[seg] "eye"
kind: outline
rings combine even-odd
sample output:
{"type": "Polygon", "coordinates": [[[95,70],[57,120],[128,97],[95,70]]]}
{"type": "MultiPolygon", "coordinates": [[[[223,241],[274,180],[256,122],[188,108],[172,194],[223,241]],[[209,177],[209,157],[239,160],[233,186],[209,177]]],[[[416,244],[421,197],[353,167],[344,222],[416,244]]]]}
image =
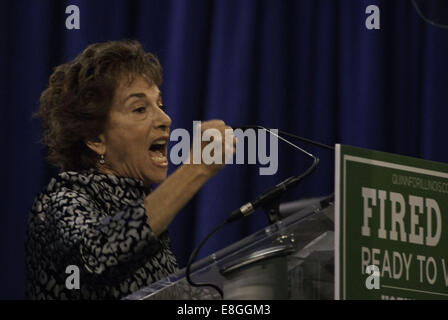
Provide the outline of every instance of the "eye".
{"type": "Polygon", "coordinates": [[[167,106],[165,105],[159,105],[159,108],[163,111],[165,112],[167,110],[167,106]]]}
{"type": "Polygon", "coordinates": [[[146,111],[146,107],[142,106],[143,107],[139,107],[133,110],[133,112],[140,113],[144,113],[146,111]]]}

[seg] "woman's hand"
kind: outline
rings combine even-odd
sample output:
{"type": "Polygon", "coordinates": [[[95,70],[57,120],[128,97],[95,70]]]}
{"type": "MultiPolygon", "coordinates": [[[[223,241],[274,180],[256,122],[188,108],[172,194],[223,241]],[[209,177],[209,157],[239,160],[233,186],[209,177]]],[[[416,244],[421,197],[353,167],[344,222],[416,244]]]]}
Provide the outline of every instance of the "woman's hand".
{"type": "Polygon", "coordinates": [[[190,164],[210,178],[220,171],[231,158],[236,150],[236,138],[233,133],[233,129],[225,124],[225,122],[221,120],[209,120],[201,123],[201,146],[200,154],[195,155],[192,153],[200,151],[192,149],[190,155],[190,164]],[[215,155],[214,150],[220,151],[221,155],[215,155]],[[210,141],[202,141],[202,136],[206,140],[210,141]],[[209,144],[213,143],[214,148],[209,144]]]}

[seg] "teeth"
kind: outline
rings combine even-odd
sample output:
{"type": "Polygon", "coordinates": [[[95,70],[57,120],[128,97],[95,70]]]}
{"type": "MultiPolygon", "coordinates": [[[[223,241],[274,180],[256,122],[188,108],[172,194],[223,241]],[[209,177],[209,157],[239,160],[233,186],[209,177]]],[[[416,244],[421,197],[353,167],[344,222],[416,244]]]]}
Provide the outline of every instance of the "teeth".
{"type": "Polygon", "coordinates": [[[162,152],[158,151],[151,151],[151,158],[153,161],[166,164],[168,162],[167,158],[162,152]]]}
{"type": "Polygon", "coordinates": [[[159,150],[154,151],[150,150],[149,151],[153,154],[155,155],[153,156],[165,156],[163,152],[159,150]]]}
{"type": "Polygon", "coordinates": [[[151,157],[152,160],[156,162],[165,163],[167,163],[167,157],[163,156],[155,156],[151,157]]]}
{"type": "Polygon", "coordinates": [[[154,142],[153,141],[153,145],[165,145],[165,140],[159,140],[154,142]]]}

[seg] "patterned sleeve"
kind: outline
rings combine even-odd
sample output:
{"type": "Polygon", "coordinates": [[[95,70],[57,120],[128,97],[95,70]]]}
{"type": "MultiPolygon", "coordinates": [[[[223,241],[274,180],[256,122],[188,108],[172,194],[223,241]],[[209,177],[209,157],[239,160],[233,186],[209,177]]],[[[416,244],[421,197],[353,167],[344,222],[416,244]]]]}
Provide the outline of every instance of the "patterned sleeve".
{"type": "Polygon", "coordinates": [[[124,266],[129,267],[141,260],[145,256],[149,256],[157,252],[160,247],[159,240],[148,225],[146,212],[143,204],[143,200],[131,202],[127,207],[110,215],[105,216],[94,201],[75,191],[63,191],[52,195],[51,199],[53,204],[51,214],[54,218],[59,240],[62,239],[63,245],[70,248],[81,265],[80,268],[92,275],[117,275],[121,272],[114,267],[124,266]]]}

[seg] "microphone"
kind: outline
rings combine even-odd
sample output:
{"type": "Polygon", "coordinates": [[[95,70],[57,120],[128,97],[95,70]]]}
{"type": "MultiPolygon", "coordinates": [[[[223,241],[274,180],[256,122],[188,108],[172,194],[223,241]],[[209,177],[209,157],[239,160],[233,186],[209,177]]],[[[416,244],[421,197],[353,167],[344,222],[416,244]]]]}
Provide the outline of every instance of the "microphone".
{"type": "Polygon", "coordinates": [[[254,201],[246,203],[238,209],[234,210],[226,221],[228,222],[232,222],[238,219],[249,215],[255,211],[259,208],[270,204],[274,200],[278,198],[290,188],[299,182],[302,179],[294,179],[294,177],[291,177],[286,180],[269,189],[256,198],[254,201]]]}
{"type": "MultiPolygon", "coordinates": [[[[313,163],[304,173],[299,176],[292,176],[264,192],[254,200],[245,204],[239,208],[233,211],[226,221],[227,222],[232,222],[241,218],[249,215],[261,207],[265,209],[280,197],[288,190],[296,185],[304,178],[313,172],[316,168],[319,162],[319,158],[276,134],[269,129],[256,125],[246,125],[242,126],[232,126],[233,129],[246,129],[250,128],[255,129],[261,129],[266,131],[294,147],[309,156],[313,159],[313,163]]],[[[279,131],[278,132],[321,147],[334,150],[332,147],[307,139],[291,134],[279,131]]],[[[271,213],[278,215],[278,208],[272,209],[271,207],[271,213]]],[[[271,220],[271,215],[269,212],[268,215],[271,220]]]]}

